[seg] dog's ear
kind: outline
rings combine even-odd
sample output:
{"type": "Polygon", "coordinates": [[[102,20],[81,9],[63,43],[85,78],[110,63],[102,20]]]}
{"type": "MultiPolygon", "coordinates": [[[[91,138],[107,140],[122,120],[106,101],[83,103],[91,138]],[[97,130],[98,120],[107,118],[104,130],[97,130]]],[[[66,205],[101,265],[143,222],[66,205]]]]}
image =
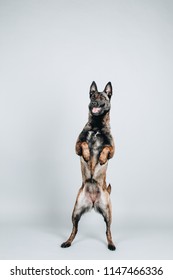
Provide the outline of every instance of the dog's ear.
{"type": "Polygon", "coordinates": [[[90,94],[90,98],[92,94],[98,91],[97,88],[97,86],[95,82],[93,81],[90,87],[90,93],[89,91],[90,94]]]}
{"type": "Polygon", "coordinates": [[[111,81],[110,83],[109,81],[105,87],[104,92],[108,95],[109,99],[111,98],[112,94],[112,86],[111,81]]]}

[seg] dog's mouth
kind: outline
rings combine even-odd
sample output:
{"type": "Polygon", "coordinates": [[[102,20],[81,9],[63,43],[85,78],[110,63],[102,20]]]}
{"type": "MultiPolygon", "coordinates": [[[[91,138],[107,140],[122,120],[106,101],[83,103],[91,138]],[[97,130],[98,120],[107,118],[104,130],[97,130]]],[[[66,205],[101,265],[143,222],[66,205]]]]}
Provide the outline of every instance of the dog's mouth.
{"type": "Polygon", "coordinates": [[[100,107],[93,107],[92,109],[92,113],[95,114],[100,113],[101,109],[100,107]]]}

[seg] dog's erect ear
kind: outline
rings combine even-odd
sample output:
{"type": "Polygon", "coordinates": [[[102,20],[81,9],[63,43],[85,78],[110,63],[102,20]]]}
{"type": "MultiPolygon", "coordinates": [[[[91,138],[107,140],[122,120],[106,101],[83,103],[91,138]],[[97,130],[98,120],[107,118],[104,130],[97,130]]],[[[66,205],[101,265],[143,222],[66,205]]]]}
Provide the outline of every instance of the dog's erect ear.
{"type": "Polygon", "coordinates": [[[111,82],[108,82],[104,90],[104,92],[108,95],[109,99],[111,98],[112,94],[112,86],[111,82]]]}
{"type": "Polygon", "coordinates": [[[89,91],[90,95],[90,96],[94,93],[98,91],[97,88],[97,86],[95,82],[93,81],[90,87],[90,93],[89,91]]]}

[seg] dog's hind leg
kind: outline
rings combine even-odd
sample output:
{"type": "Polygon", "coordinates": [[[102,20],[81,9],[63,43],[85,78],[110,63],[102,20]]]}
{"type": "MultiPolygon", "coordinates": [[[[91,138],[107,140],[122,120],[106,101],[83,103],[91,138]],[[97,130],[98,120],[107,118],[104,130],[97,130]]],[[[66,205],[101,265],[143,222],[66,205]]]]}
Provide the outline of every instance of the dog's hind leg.
{"type": "MultiPolygon", "coordinates": [[[[103,196],[104,196],[102,192],[101,198],[102,197],[98,203],[94,207],[96,211],[100,213],[103,217],[106,224],[106,233],[108,244],[108,249],[113,250],[117,249],[116,248],[112,240],[110,225],[111,227],[112,213],[110,197],[108,203],[106,198],[106,201],[103,196]]],[[[109,197],[109,195],[110,194],[106,193],[105,198],[109,197]]]]}
{"type": "Polygon", "coordinates": [[[83,186],[79,191],[74,208],[72,215],[72,220],[73,226],[71,234],[67,241],[61,244],[62,249],[63,248],[70,247],[72,242],[74,239],[77,233],[78,229],[78,224],[80,219],[82,215],[92,209],[92,203],[86,199],[84,189],[83,191],[83,186]]]}

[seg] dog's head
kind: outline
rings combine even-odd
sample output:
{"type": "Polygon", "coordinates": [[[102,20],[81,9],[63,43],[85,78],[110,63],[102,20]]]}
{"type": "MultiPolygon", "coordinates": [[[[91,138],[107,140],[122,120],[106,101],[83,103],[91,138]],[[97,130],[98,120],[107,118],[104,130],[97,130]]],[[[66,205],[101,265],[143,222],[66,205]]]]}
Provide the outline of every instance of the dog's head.
{"type": "Polygon", "coordinates": [[[110,81],[105,87],[104,91],[102,92],[98,92],[96,83],[94,82],[93,81],[90,87],[90,98],[89,109],[92,115],[97,116],[103,115],[110,111],[110,101],[112,94],[112,86],[110,81]]]}

